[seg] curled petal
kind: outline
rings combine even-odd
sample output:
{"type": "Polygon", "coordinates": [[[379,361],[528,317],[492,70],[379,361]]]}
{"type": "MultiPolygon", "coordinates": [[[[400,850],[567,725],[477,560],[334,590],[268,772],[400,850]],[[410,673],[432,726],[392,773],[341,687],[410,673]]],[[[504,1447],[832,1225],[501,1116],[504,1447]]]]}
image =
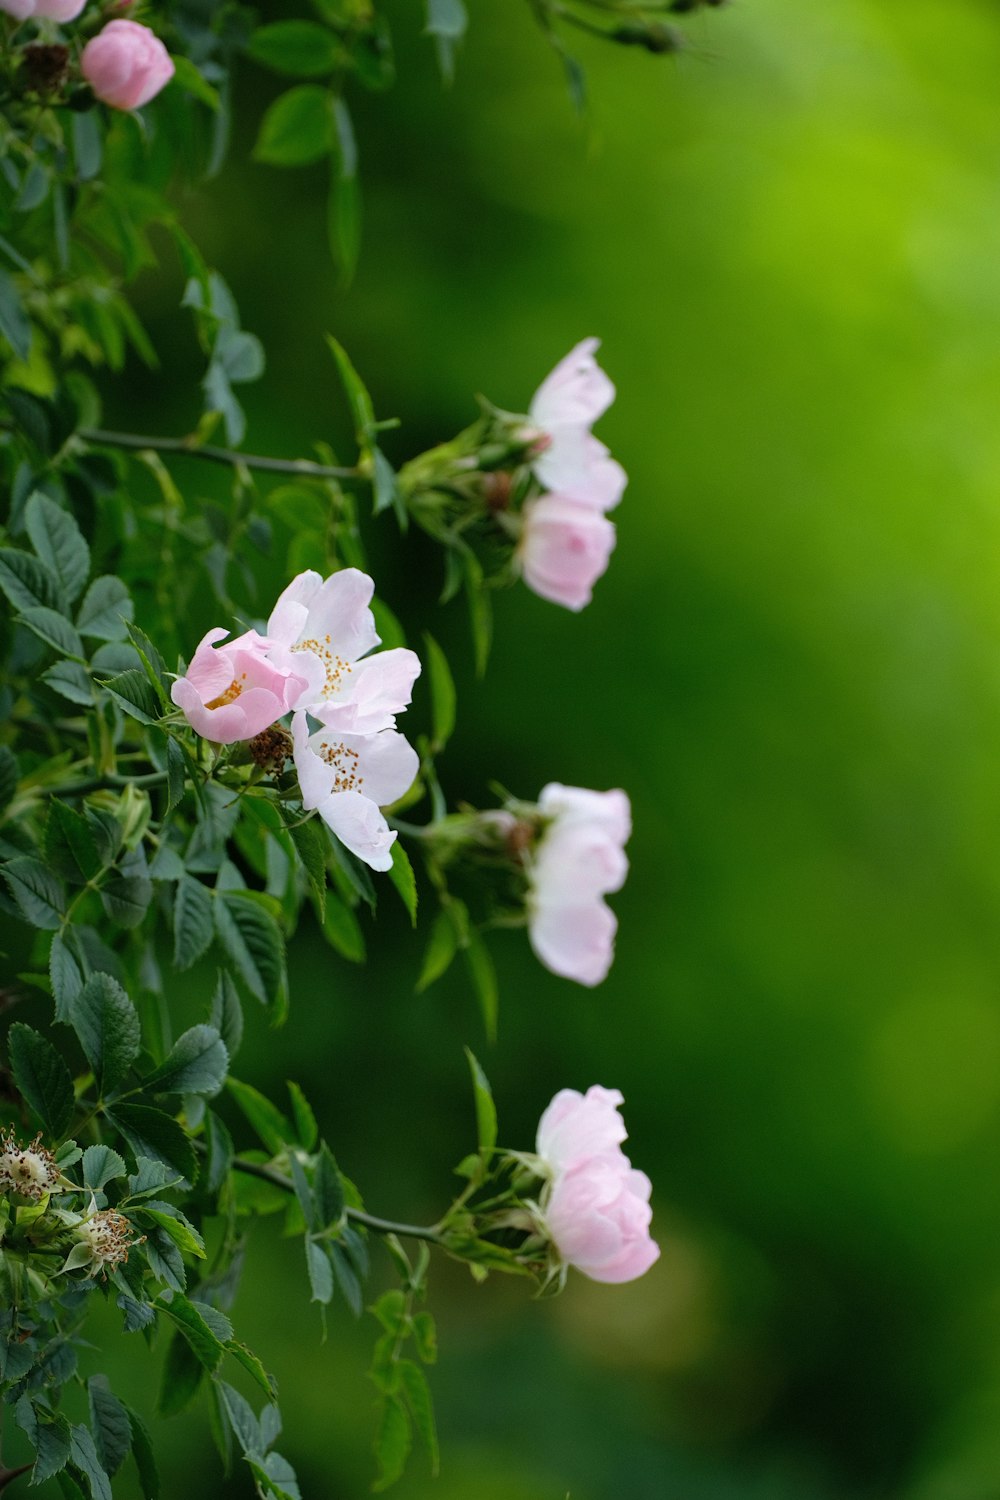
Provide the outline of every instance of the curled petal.
{"type": "Polygon", "coordinates": [[[615,390],[613,383],[596,362],[595,355],[600,343],[599,339],[591,337],[580,342],[563,358],[546,378],[533,397],[529,410],[533,422],[547,432],[560,425],[590,425],[602,415],[614,400],[615,390]]]}
{"type": "Polygon", "coordinates": [[[391,848],[397,837],[396,832],[389,829],[384,817],[374,802],[355,791],[333,792],[318,806],[319,814],[342,843],[359,858],[376,871],[388,871],[392,865],[391,848]]]}
{"type": "Polygon", "coordinates": [[[607,905],[598,899],[581,905],[560,905],[536,902],[534,910],[529,917],[529,936],[532,947],[543,964],[553,972],[589,987],[596,986],[606,978],[614,956],[614,939],[617,928],[617,918],[607,905]]]}
{"type": "Polygon", "coordinates": [[[564,1089],[556,1094],[543,1114],[539,1123],[536,1141],[536,1151],[553,1171],[567,1170],[591,1157],[616,1151],[628,1136],[619,1108],[624,1102],[622,1092],[592,1085],[584,1096],[576,1090],[564,1089]]]}

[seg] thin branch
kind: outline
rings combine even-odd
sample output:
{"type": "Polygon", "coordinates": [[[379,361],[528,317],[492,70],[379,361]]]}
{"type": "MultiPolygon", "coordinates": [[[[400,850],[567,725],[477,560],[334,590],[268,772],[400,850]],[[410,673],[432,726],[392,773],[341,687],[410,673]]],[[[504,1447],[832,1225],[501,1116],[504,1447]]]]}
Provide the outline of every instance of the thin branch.
{"type": "MultiPolygon", "coordinates": [[[[395,1234],[436,1244],[441,1244],[439,1231],[433,1226],[415,1226],[379,1218],[349,1206],[344,1210],[348,1219],[380,1234],[395,1234]]],[[[265,1164],[252,1162],[236,1157],[232,1163],[233,1169],[258,1178],[290,1194],[294,1194],[295,1188],[291,1179],[265,1164]]]]}
{"type": "Polygon", "coordinates": [[[357,468],[323,465],[304,459],[286,460],[209,445],[199,445],[194,439],[151,436],[84,427],[78,430],[78,436],[91,443],[131,450],[152,450],[160,453],[175,454],[234,467],[241,465],[250,469],[315,478],[342,479],[361,479],[365,477],[357,468]]]}

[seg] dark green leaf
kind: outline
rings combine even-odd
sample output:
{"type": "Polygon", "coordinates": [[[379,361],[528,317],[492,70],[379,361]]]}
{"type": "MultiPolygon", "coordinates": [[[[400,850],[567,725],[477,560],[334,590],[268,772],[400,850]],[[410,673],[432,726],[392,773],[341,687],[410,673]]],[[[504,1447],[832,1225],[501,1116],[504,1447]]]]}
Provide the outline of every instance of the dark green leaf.
{"type": "Polygon", "coordinates": [[[205,953],[212,941],[215,929],[213,896],[207,887],[197,880],[186,875],[178,881],[174,906],[174,965],[181,970],[189,968],[205,953]]]}
{"type": "Polygon", "coordinates": [[[103,575],[93,580],[84,596],[77,616],[76,625],[82,635],[106,641],[119,641],[128,637],[128,622],[132,620],[134,605],[127,588],[120,578],[113,575],[103,575]]]}
{"type": "Polygon", "coordinates": [[[416,927],[417,913],[417,892],[414,871],[405,849],[397,836],[392,848],[392,866],[389,873],[391,882],[399,894],[410,917],[412,926],[416,927]]]}
{"type": "Polygon", "coordinates": [[[216,1383],[223,1406],[240,1449],[244,1456],[262,1459],[265,1449],[257,1419],[245,1398],[225,1382],[220,1380],[216,1383]]]}
{"type": "Polygon", "coordinates": [[[20,610],[36,607],[54,608],[59,606],[60,596],[58,580],[48,567],[33,554],[14,548],[0,548],[0,587],[14,608],[20,610]]]}
{"type": "Polygon", "coordinates": [[[15,1419],[19,1427],[25,1432],[35,1451],[36,1455],[31,1481],[33,1485],[41,1483],[59,1473],[70,1458],[71,1442],[69,1424],[63,1416],[57,1415],[51,1421],[43,1420],[32,1405],[29,1397],[25,1395],[18,1400],[15,1407],[15,1419]]]}
{"type": "Polygon", "coordinates": [[[0,812],[4,811],[12,801],[16,791],[19,777],[18,759],[8,745],[0,745],[0,812]]]}
{"type": "Polygon", "coordinates": [[[315,1115],[301,1088],[296,1082],[289,1080],[287,1086],[292,1106],[292,1115],[296,1130],[296,1141],[307,1151],[312,1151],[318,1138],[318,1127],[315,1115]]]}
{"type": "Polygon", "coordinates": [[[313,1190],[319,1226],[325,1228],[337,1224],[344,1215],[345,1201],[343,1183],[335,1161],[326,1143],[321,1142],[315,1165],[313,1180],[313,1190]]]}
{"type": "Polygon", "coordinates": [[[132,1451],[138,1471],[142,1493],[145,1500],[159,1500],[160,1490],[158,1472],[150,1436],[142,1420],[134,1410],[126,1405],[125,1410],[129,1421],[132,1437],[132,1451]]]}
{"type": "Polygon", "coordinates": [[[429,632],[425,632],[424,637],[432,703],[433,750],[436,755],[447,745],[455,726],[456,710],[456,690],[448,662],[441,648],[429,632]]]}
{"type": "Polygon", "coordinates": [[[224,970],[220,970],[212,1001],[210,1020],[221,1036],[231,1060],[238,1050],[242,1040],[244,1023],[241,1003],[237,989],[228,973],[224,970]]]}
{"type": "Polygon", "coordinates": [[[91,1145],[84,1151],[82,1160],[84,1185],[95,1192],[103,1188],[108,1181],[127,1175],[126,1165],[120,1155],[105,1144],[91,1145]]]}
{"type": "Polygon", "coordinates": [[[49,973],[55,1007],[55,1018],[60,1021],[69,1021],[70,1007],[84,985],[79,967],[60,931],[53,936],[49,960],[49,973]]]}
{"type": "Polygon", "coordinates": [[[375,421],[374,408],[368,392],[345,350],[337,340],[328,335],[327,342],[333,354],[349,404],[355,428],[355,434],[360,447],[366,445],[374,427],[375,421]]]}
{"type": "Polygon", "coordinates": [[[8,1051],[15,1085],[39,1118],[48,1137],[55,1139],[63,1135],[71,1119],[74,1106],[74,1093],[72,1079],[64,1060],[47,1039],[24,1023],[14,1022],[8,1034],[8,1051]]]}
{"type": "Polygon", "coordinates": [[[205,1367],[197,1357],[186,1338],[176,1332],[168,1347],[163,1373],[157,1409],[161,1415],[173,1415],[185,1409],[197,1394],[205,1374],[205,1367]]]}
{"type": "Polygon", "coordinates": [[[217,1093],[224,1083],[228,1067],[228,1054],[217,1030],[211,1026],[199,1024],[184,1032],[175,1044],[167,1058],[154,1072],[143,1080],[144,1088],[152,1092],[182,1094],[211,1095],[217,1093]]]}
{"type": "Polygon", "coordinates": [[[106,880],[99,893],[106,912],[119,927],[134,928],[142,922],[153,896],[153,883],[146,875],[129,875],[121,874],[106,880]]]}
{"type": "Polygon", "coordinates": [[[117,981],[106,973],[96,973],[88,980],[70,1006],[70,1021],[78,1036],[84,1052],[93,1070],[101,1094],[116,1086],[123,1080],[139,1052],[141,1041],[139,1018],[131,1001],[117,981]]]}
{"type": "Polygon", "coordinates": [[[221,105],[219,93],[207,80],[195,64],[188,58],[174,51],[171,58],[175,66],[174,84],[207,105],[215,113],[219,112],[221,105]]]}
{"type": "Polygon", "coordinates": [[[403,1359],[398,1363],[402,1389],[416,1430],[428,1451],[430,1457],[432,1474],[436,1477],[439,1469],[439,1449],[431,1396],[426,1377],[422,1369],[412,1361],[403,1359]]]}
{"type": "Polygon", "coordinates": [[[0,271],[0,332],[9,342],[18,358],[25,360],[29,358],[31,343],[31,324],[15,284],[11,277],[5,271],[0,271]]]}
{"type": "Polygon", "coordinates": [[[225,891],[215,902],[216,926],[219,940],[251,993],[264,1004],[273,1004],[283,998],[285,987],[284,944],[280,929],[271,914],[247,894],[235,891],[225,891]]]}
{"type": "Polygon", "coordinates": [[[371,1488],[376,1492],[382,1492],[396,1482],[403,1475],[412,1440],[411,1425],[407,1410],[396,1397],[386,1393],[373,1449],[381,1472],[371,1488]]]}
{"type": "Polygon", "coordinates": [[[347,59],[343,46],[330,30],[314,22],[299,20],[288,20],[269,24],[258,28],[251,37],[248,50],[250,56],[280,73],[303,77],[319,77],[330,73],[343,65],[347,59]]]}
{"type": "Polygon", "coordinates": [[[262,121],[253,155],[256,159],[277,166],[303,165],[317,160],[331,151],[335,142],[331,95],[327,90],[315,85],[300,85],[279,96],[268,109],[262,121]]]}
{"type": "Polygon", "coordinates": [[[93,1500],[112,1500],[112,1492],[109,1478],[99,1459],[91,1432],[82,1424],[76,1424],[71,1428],[71,1452],[70,1463],[85,1476],[93,1500]]]}
{"type": "Polygon", "coordinates": [[[71,116],[71,132],[73,143],[73,151],[77,176],[80,181],[89,181],[96,177],[100,170],[102,158],[102,137],[97,118],[97,111],[91,112],[73,112],[71,116]]]}
{"type": "Polygon", "coordinates": [[[90,1378],[87,1383],[90,1406],[90,1419],[96,1443],[97,1454],[104,1469],[111,1476],[117,1473],[128,1454],[132,1444],[132,1434],[128,1415],[125,1408],[111,1390],[104,1376],[98,1375],[90,1378]]]}
{"type": "Polygon", "coordinates": [[[89,881],[102,867],[94,834],[86,819],[56,796],[50,801],[45,833],[45,855],[50,865],[58,865],[61,873],[68,878],[89,881]]]}
{"type": "Polygon", "coordinates": [[[144,671],[137,668],[127,670],[101,683],[102,687],[112,695],[124,711],[144,724],[150,725],[156,723],[160,717],[160,705],[155,691],[144,671]]]}
{"type": "Polygon", "coordinates": [[[288,832],[305,869],[311,886],[317,899],[320,923],[324,922],[326,909],[326,859],[329,848],[329,840],[324,826],[318,817],[304,822],[291,822],[288,826],[288,832]]]}
{"type": "Polygon", "coordinates": [[[123,1103],[108,1111],[109,1116],[121,1132],[135,1156],[147,1156],[162,1162],[178,1176],[192,1183],[197,1176],[197,1165],[193,1149],[187,1135],[175,1119],[161,1111],[142,1105],[123,1103]]]}
{"type": "Polygon", "coordinates": [[[197,1307],[183,1295],[174,1292],[169,1301],[161,1300],[156,1303],[158,1311],[172,1320],[187,1341],[195,1358],[210,1375],[217,1369],[225,1353],[224,1343],[219,1339],[197,1307]]]}
{"type": "Polygon", "coordinates": [[[93,707],[94,695],[92,677],[81,663],[70,660],[59,660],[42,673],[42,679],[52,690],[76,705],[87,708],[93,707]]]}
{"type": "Polygon", "coordinates": [[[90,572],[90,550],[74,518],[42,492],[36,491],[28,500],[25,511],[25,522],[29,537],[37,554],[58,580],[66,600],[72,604],[83,589],[90,572]]]}
{"type": "Polygon", "coordinates": [[[65,907],[65,892],[61,882],[38,860],[29,856],[18,856],[5,863],[2,873],[10,891],[26,920],[34,926],[47,930],[54,930],[60,927],[65,907]]]}
{"type": "Polygon", "coordinates": [[[422,992],[445,973],[457,953],[458,946],[458,935],[453,921],[446,910],[442,909],[434,919],[416,988],[418,993],[422,992]]]}
{"type": "Polygon", "coordinates": [[[82,642],[75,628],[61,613],[43,606],[33,606],[20,612],[19,622],[26,626],[40,639],[62,655],[82,659],[84,655],[82,642]]]}
{"type": "Polygon", "coordinates": [[[470,931],[464,953],[477,996],[487,1037],[492,1042],[496,1040],[498,1005],[498,991],[495,970],[486,945],[476,931],[470,931]]]}
{"type": "Polygon", "coordinates": [[[364,936],[354,912],[331,890],[328,897],[322,929],[327,941],[344,957],[353,962],[360,963],[365,962],[366,952],[364,936]]]}
{"type": "Polygon", "coordinates": [[[274,1155],[281,1153],[287,1145],[295,1143],[296,1137],[295,1130],[276,1106],[252,1086],[230,1077],[226,1083],[226,1087],[268,1150],[274,1155]]]}

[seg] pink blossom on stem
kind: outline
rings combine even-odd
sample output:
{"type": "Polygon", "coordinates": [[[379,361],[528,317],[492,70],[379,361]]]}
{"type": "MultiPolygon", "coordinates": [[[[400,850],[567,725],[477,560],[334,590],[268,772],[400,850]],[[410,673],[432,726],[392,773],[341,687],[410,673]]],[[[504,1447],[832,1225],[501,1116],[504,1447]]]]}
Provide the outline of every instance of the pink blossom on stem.
{"type": "Polygon", "coordinates": [[[619,790],[602,793],[550,783],[541,793],[538,809],[552,820],[540,838],[529,867],[530,892],[528,900],[529,939],[537,956],[551,971],[591,987],[605,979],[613,958],[617,919],[602,898],[622,888],[629,866],[623,847],[631,832],[630,806],[626,794],[619,790]]]}
{"type": "Polygon", "coordinates": [[[73,20],[81,14],[87,0],[0,0],[0,10],[9,14],[19,20],[23,20],[33,17],[44,17],[61,23],[73,20]]]}
{"type": "Polygon", "coordinates": [[[171,697],[197,732],[215,743],[228,744],[254,737],[285,714],[306,685],[304,676],[279,669],[269,659],[269,641],[252,630],[223,645],[215,645],[230,633],[219,626],[209,631],[196,649],[185,676],[178,678],[172,686],[171,697]]]}
{"type": "Polygon", "coordinates": [[[98,99],[117,109],[134,110],[149,102],[174,76],[174,64],[163,44],[148,27],[128,19],[114,19],[107,24],[98,35],[88,42],[81,55],[81,70],[98,99]]]}
{"type": "Polygon", "coordinates": [[[528,502],[523,511],[523,531],[516,555],[525,581],[538,596],[578,612],[591,601],[593,585],[605,572],[616,541],[615,526],[591,506],[563,495],[549,494],[528,502]]]}
{"type": "Polygon", "coordinates": [[[533,462],[534,473],[546,489],[602,512],[618,504],[628,480],[623,469],[610,455],[608,448],[590,432],[593,423],[605,412],[616,396],[613,384],[594,359],[600,340],[590,337],[579,343],[555,368],[535,393],[529,411],[532,422],[549,439],[533,462]]]}
{"type": "Polygon", "coordinates": [[[583,1095],[572,1089],[561,1090],[551,1101],[539,1122],[536,1147],[549,1178],[540,1207],[545,1226],[562,1261],[579,1269],[596,1281],[624,1282],[642,1275],[658,1258],[660,1251],[649,1235],[651,1183],[644,1173],[634,1170],[620,1147],[627,1134],[619,1109],[624,1100],[621,1092],[594,1085],[583,1095]]]}

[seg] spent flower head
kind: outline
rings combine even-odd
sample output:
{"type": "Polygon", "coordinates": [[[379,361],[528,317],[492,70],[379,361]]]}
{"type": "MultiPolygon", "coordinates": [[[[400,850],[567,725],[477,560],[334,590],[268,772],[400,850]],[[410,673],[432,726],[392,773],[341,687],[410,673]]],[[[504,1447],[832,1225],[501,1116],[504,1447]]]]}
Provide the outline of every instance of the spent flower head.
{"type": "Polygon", "coordinates": [[[53,1153],[41,1145],[41,1133],[26,1147],[20,1146],[12,1130],[8,1129],[0,1137],[0,1190],[37,1202],[58,1188],[60,1175],[53,1153]]]}

